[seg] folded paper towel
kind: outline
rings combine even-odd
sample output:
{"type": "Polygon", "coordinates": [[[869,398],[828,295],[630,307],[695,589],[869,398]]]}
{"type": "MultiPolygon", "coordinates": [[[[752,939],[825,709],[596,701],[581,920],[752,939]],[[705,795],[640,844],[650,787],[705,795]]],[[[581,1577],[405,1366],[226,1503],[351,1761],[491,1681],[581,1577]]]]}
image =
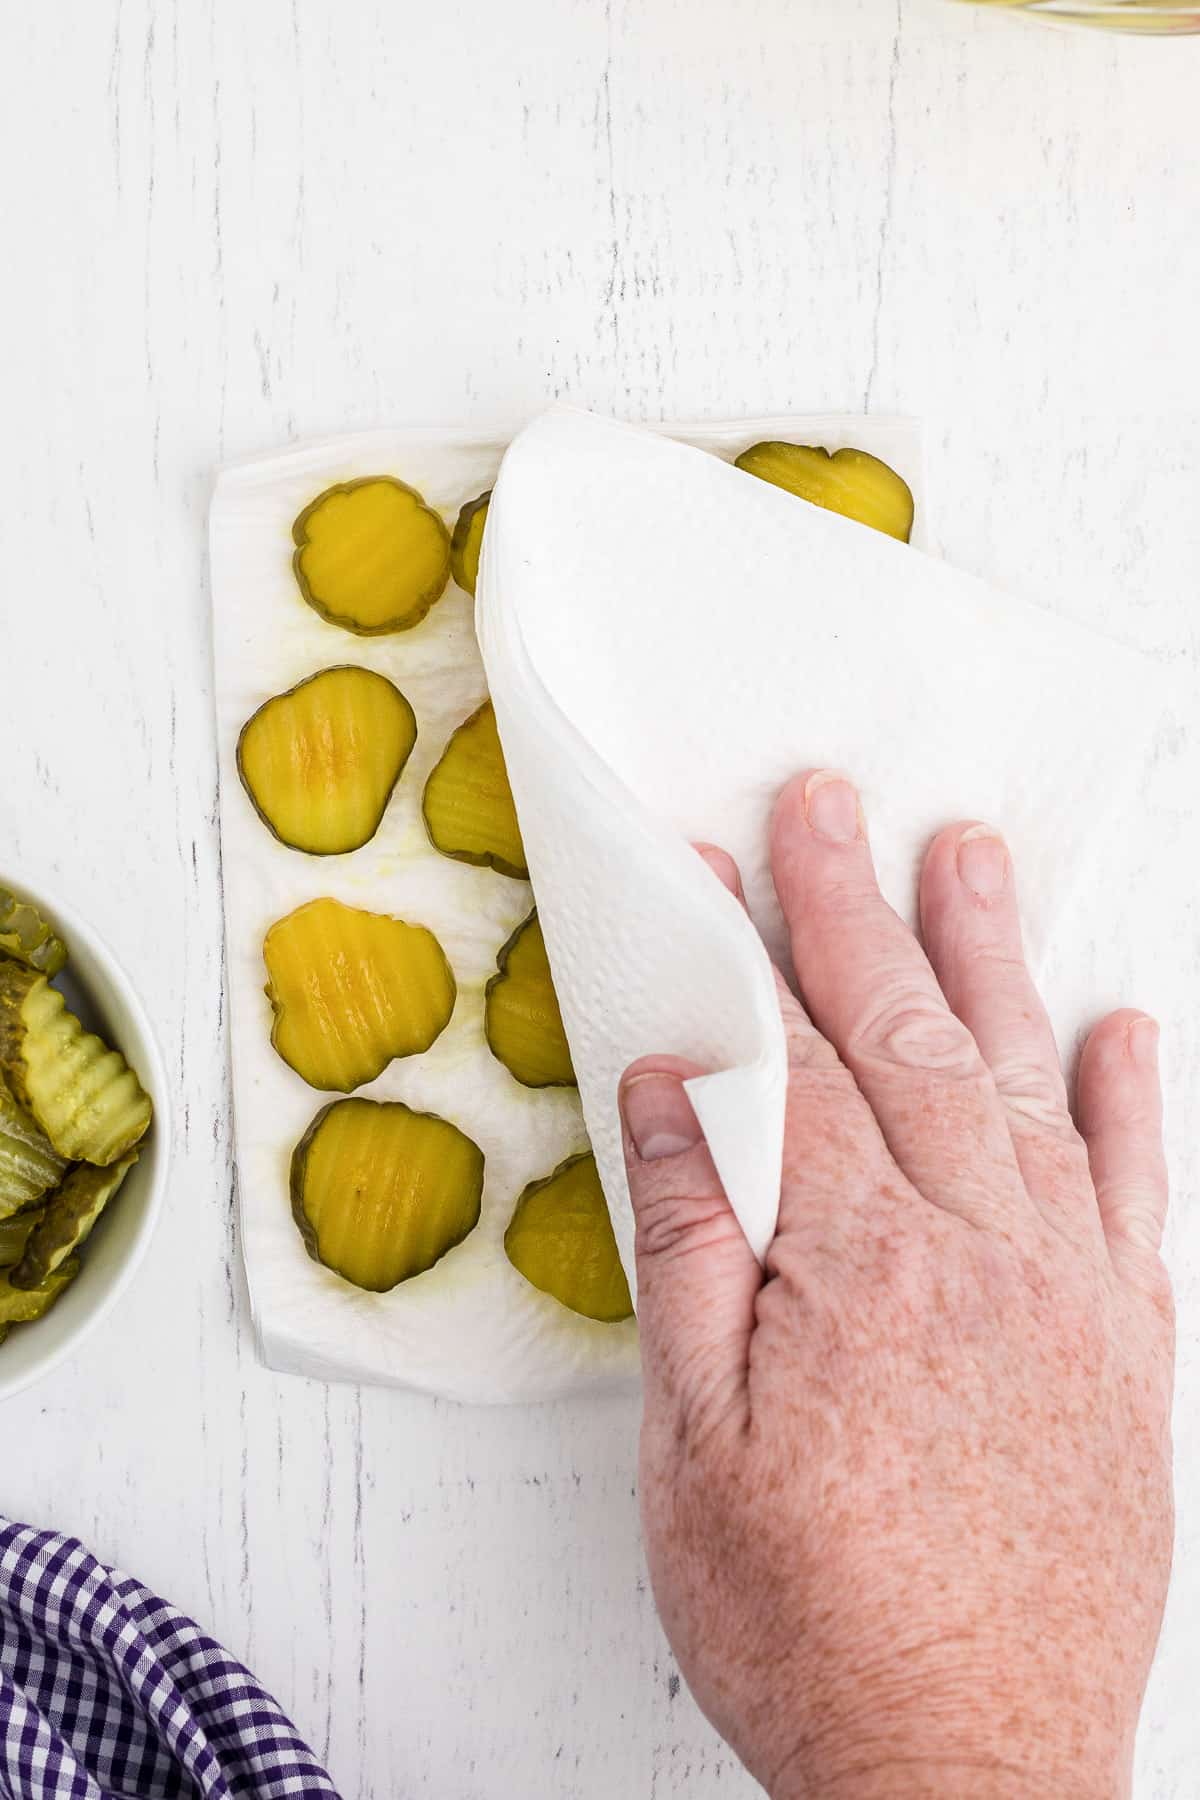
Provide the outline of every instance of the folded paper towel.
{"type": "MultiPolygon", "coordinates": [[[[1100,817],[1144,761],[1159,694],[1155,673],[1136,657],[993,594],[921,554],[814,509],[728,467],[728,459],[760,437],[863,446],[898,466],[917,492],[919,544],[928,512],[917,436],[902,421],[806,419],[665,429],[690,445],[563,410],[531,425],[509,450],[490,513],[478,611],[486,658],[592,1133],[630,1274],[631,1229],[614,1104],[618,1072],[642,1051],[678,1051],[717,1071],[695,1096],[741,1218],[760,1251],[773,1226],[782,1117],[783,1051],[766,960],[744,917],[687,846],[697,836],[724,843],[741,861],[755,915],[777,954],[784,948],[764,857],[766,816],[779,783],[805,763],[844,762],[862,782],[885,885],[902,910],[911,910],[914,864],[929,833],[955,815],[990,814],[1015,841],[1033,938],[1048,943],[1100,817]]],[[[432,853],[420,821],[420,790],[448,735],[485,692],[468,597],[452,588],[415,632],[354,640],[302,605],[290,569],[291,520],[327,485],[385,471],[410,481],[446,516],[496,479],[506,440],[415,430],[342,438],[234,466],[222,474],[212,510],[211,543],[229,981],[242,1239],[256,1329],[270,1365],[319,1378],[403,1384],[468,1401],[521,1401],[624,1385],[637,1378],[636,1332],[577,1319],[523,1281],[504,1259],[502,1235],[520,1189],[584,1142],[577,1099],[568,1092],[520,1090],[483,1042],[480,996],[499,947],[531,905],[528,886],[432,853]],[[364,1295],[307,1258],[287,1205],[288,1153],[326,1097],[311,1092],[272,1051],[260,944],[274,918],[320,893],[434,926],[458,975],[460,1000],[450,1027],[426,1055],[393,1064],[365,1093],[443,1113],[481,1143],[488,1171],[480,1226],[432,1271],[386,1295],[364,1295]],[[239,785],[233,751],[241,725],[264,699],[332,662],[375,667],[405,690],[418,714],[418,743],[375,840],[348,858],[307,859],[269,837],[239,785]]]]}
{"type": "Polygon", "coordinates": [[[631,1279],[632,1229],[616,1102],[619,1073],[636,1057],[654,1051],[684,1055],[715,1071],[689,1088],[725,1187],[750,1242],[761,1256],[775,1231],[783,1130],[785,1051],[768,959],[755,929],[691,850],[689,839],[720,843],[740,862],[752,917],[777,961],[787,966],[785,935],[767,864],[767,823],[774,795],[790,775],[809,765],[844,765],[861,785],[883,891],[911,919],[921,852],[939,826],[960,817],[984,816],[1006,832],[1017,860],[1034,967],[1066,912],[1104,815],[1119,805],[1145,764],[1164,705],[1160,675],[1145,658],[987,588],[933,559],[663,437],[563,408],[538,419],[509,448],[491,506],[480,578],[478,630],[588,1124],[631,1279]]]}

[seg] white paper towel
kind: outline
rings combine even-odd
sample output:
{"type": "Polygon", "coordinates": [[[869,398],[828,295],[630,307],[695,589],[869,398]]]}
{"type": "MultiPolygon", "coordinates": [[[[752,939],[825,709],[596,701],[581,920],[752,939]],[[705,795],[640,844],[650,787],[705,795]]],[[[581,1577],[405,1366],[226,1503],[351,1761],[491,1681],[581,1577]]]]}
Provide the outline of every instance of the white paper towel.
{"type": "MultiPolygon", "coordinates": [[[[714,841],[739,860],[753,917],[778,960],[787,963],[783,929],[767,866],[767,821],[775,793],[805,766],[843,765],[861,784],[882,886],[901,913],[913,917],[919,857],[935,830],[958,817],[982,816],[1004,830],[1014,851],[1034,967],[1067,912],[1103,817],[1120,806],[1144,768],[1164,703],[1161,674],[1144,658],[993,591],[915,549],[809,505],[690,447],[566,408],[535,421],[509,449],[488,517],[477,624],[588,1124],[631,1277],[632,1228],[615,1096],[619,1073],[640,1054],[684,1054],[715,1072],[690,1089],[727,1191],[751,1243],[761,1255],[776,1226],[786,1055],[767,957],[754,928],[690,849],[689,839],[714,841]]],[[[1122,877],[1116,868],[1094,872],[1094,893],[1122,877]]]]}

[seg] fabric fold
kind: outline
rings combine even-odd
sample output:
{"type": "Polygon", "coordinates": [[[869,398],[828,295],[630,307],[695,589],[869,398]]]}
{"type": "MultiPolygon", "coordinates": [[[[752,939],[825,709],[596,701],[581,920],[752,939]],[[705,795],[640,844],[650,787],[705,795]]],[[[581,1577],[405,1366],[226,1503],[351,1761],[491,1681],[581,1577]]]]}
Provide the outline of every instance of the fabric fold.
{"type": "Polygon", "coordinates": [[[101,1565],[78,1540],[0,1519],[0,1794],[17,1800],[233,1800],[339,1800],[333,1782],[276,1703],[240,1663],[182,1614],[131,1578],[101,1565]]]}

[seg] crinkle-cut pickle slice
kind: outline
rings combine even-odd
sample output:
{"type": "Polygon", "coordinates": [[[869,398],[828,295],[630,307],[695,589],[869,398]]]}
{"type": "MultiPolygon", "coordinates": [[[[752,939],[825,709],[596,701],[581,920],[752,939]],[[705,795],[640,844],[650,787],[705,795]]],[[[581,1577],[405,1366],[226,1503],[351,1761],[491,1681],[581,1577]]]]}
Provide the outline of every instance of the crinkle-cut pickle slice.
{"type": "Polygon", "coordinates": [[[51,1196],[36,1227],[27,1240],[20,1260],[9,1274],[11,1286],[32,1291],[41,1287],[86,1240],[107,1204],[112,1200],[137,1160],[136,1150],[107,1169],[80,1164],[71,1169],[57,1192],[51,1196]]]}
{"type": "Polygon", "coordinates": [[[311,1256],[357,1287],[382,1293],[427,1271],[469,1234],[479,1220],[484,1174],[484,1154],[462,1131],[442,1118],[412,1111],[401,1103],[354,1098],[334,1102],[319,1113],[292,1155],[291,1174],[292,1212],[311,1256]]]}
{"type": "Polygon", "coordinates": [[[67,947],[31,904],[20,900],[6,889],[0,887],[0,955],[8,956],[50,978],[60,973],[67,960],[67,947]]]}
{"type": "Polygon", "coordinates": [[[577,1084],[539,919],[535,910],[518,928],[499,953],[497,974],[488,982],[485,1000],[485,1033],[492,1052],[523,1086],[538,1088],[577,1084]]]}
{"type": "Polygon", "coordinates": [[[38,1206],[0,1221],[0,1270],[7,1271],[20,1262],[27,1242],[44,1217],[45,1208],[38,1206]]]}
{"type": "Polygon", "coordinates": [[[61,1157],[106,1167],[122,1158],[144,1135],[151,1121],[151,1102],[122,1056],[83,1028],[47,979],[8,961],[0,964],[0,1069],[19,1105],[32,1117],[61,1157]]]}
{"type": "Polygon", "coordinates": [[[0,1273],[0,1342],[10,1325],[30,1322],[43,1316],[58,1299],[78,1273],[81,1265],[79,1257],[69,1257],[39,1286],[31,1290],[22,1289],[12,1285],[10,1272],[0,1273]]]}
{"type": "Polygon", "coordinates": [[[489,867],[516,879],[527,879],[528,869],[492,704],[489,700],[453,732],[440,759],[428,778],[423,797],[423,811],[430,840],[442,854],[468,863],[489,867]]]}
{"type": "Polygon", "coordinates": [[[448,1023],[457,997],[454,975],[436,936],[424,927],[321,898],[305,904],[273,925],[267,934],[263,952],[269,978],[266,991],[274,1013],[272,1044],[285,1061],[313,1088],[348,1093],[377,1077],[393,1059],[418,1054],[429,1048],[448,1023]]]}
{"type": "Polygon", "coordinates": [[[525,1188],[504,1236],[505,1251],[513,1266],[533,1285],[578,1314],[602,1322],[616,1322],[630,1317],[634,1309],[593,1154],[589,1152],[564,1161],[551,1175],[525,1188]]]}
{"type": "Polygon", "coordinates": [[[451,541],[452,576],[458,585],[474,598],[476,587],[484,528],[491,497],[491,489],[463,506],[458,516],[451,541]]]}
{"type": "Polygon", "coordinates": [[[67,1166],[66,1160],[55,1151],[43,1133],[12,1097],[4,1078],[0,1074],[0,1222],[18,1212],[58,1185],[67,1166]]]}
{"type": "Polygon", "coordinates": [[[770,440],[753,446],[736,458],[736,466],[827,510],[834,511],[908,543],[915,515],[912,492],[900,475],[887,464],[864,451],[848,448],[832,453],[823,448],[770,440]]]}
{"type": "Polygon", "coordinates": [[[365,668],[343,665],[323,670],[263,704],[242,729],[237,748],[238,772],[257,813],[276,838],[290,847],[315,855],[343,854],[361,847],[374,836],[418,736],[414,711],[405,696],[383,676],[365,668]]]}
{"type": "Polygon", "coordinates": [[[377,476],[334,486],[319,495],[297,518],[293,527],[295,575],[305,600],[327,621],[363,636],[405,631],[420,623],[443,593],[450,575],[450,536],[440,516],[427,506],[419,493],[391,476],[377,476]]]}

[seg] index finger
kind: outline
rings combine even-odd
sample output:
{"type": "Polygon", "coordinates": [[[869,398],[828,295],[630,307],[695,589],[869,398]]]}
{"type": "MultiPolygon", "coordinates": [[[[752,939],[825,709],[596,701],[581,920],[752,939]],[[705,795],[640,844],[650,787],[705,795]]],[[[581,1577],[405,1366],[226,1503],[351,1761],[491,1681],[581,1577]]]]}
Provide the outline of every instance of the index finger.
{"type": "Polygon", "coordinates": [[[874,1113],[895,1162],[930,1201],[979,1223],[1003,1223],[1021,1203],[1028,1205],[998,1092],[971,1034],[950,1009],[921,947],[879,891],[858,793],[845,775],[824,769],[790,781],[778,800],[772,824],[772,872],[789,931],[798,984],[811,1018],[848,1067],[874,1113]]]}

